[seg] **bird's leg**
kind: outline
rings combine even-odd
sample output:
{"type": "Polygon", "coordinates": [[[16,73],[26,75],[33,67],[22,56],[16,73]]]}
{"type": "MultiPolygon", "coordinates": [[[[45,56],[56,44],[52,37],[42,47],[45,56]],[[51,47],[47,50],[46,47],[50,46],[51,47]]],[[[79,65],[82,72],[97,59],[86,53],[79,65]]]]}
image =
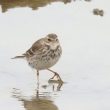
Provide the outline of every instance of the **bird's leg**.
{"type": "Polygon", "coordinates": [[[39,71],[37,69],[37,92],[36,96],[38,99],[39,95],[39,71]]]}
{"type": "Polygon", "coordinates": [[[54,70],[46,69],[48,70],[53,73],[54,73],[54,76],[51,78],[49,79],[54,79],[56,75],[58,79],[59,78],[59,74],[53,71],[54,70]]]}
{"type": "Polygon", "coordinates": [[[37,79],[39,83],[39,71],[37,69],[37,79]]]}
{"type": "Polygon", "coordinates": [[[54,75],[51,79],[50,77],[50,80],[55,78],[55,75],[58,79],[59,80],[63,82],[61,78],[58,73],[54,72],[53,70],[47,69],[48,70],[53,73],[54,73],[54,75]]]}

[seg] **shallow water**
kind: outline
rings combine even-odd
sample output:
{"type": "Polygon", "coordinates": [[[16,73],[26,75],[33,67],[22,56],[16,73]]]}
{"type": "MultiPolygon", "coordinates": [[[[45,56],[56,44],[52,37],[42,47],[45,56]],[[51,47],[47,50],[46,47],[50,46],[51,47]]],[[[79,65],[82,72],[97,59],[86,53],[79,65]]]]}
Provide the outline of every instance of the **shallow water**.
{"type": "Polygon", "coordinates": [[[70,0],[57,0],[57,2],[54,0],[37,1],[35,0],[30,1],[22,0],[17,1],[17,0],[12,1],[8,0],[0,0],[1,9],[0,14],[0,110],[110,110],[110,52],[110,21],[109,23],[110,14],[109,12],[110,8],[109,6],[110,2],[107,0],[100,0],[88,2],[81,0],[72,1],[70,0]],[[39,85],[37,81],[36,71],[31,69],[28,65],[26,61],[21,59],[17,60],[9,59],[17,55],[20,55],[26,51],[35,41],[43,36],[47,35],[49,33],[56,33],[59,37],[63,50],[62,58],[60,60],[52,69],[58,72],[62,78],[65,84],[63,84],[56,82],[48,82],[48,79],[53,75],[48,71],[41,71],[40,74],[39,85]],[[99,8],[104,10],[104,17],[93,15],[92,10],[95,8],[99,8]]]}

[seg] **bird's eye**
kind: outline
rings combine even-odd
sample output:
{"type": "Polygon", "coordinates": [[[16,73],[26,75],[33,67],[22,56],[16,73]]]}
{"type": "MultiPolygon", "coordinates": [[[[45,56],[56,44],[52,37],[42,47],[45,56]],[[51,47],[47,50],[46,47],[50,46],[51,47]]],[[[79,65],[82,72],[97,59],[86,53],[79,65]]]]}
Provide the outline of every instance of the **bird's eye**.
{"type": "Polygon", "coordinates": [[[50,43],[52,41],[49,37],[48,40],[50,43]]]}
{"type": "Polygon", "coordinates": [[[58,41],[58,39],[55,40],[58,41]]]}

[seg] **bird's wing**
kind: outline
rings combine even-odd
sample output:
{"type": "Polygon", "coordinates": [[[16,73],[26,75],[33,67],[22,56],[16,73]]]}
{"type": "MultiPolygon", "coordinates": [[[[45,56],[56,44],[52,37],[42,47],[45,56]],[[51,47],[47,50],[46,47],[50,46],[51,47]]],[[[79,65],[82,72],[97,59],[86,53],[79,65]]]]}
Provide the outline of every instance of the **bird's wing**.
{"type": "Polygon", "coordinates": [[[22,55],[25,55],[27,57],[31,56],[32,58],[33,55],[41,53],[44,46],[43,42],[42,44],[42,39],[41,39],[37,41],[31,46],[31,48],[26,51],[27,52],[22,55]]]}

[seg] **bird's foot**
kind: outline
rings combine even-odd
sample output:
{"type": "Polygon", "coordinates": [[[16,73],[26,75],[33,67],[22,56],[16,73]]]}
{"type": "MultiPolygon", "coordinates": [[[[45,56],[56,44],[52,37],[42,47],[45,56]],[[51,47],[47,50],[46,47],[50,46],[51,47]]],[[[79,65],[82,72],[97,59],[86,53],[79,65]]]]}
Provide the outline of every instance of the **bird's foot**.
{"type": "Polygon", "coordinates": [[[56,81],[62,83],[64,82],[62,80],[58,73],[55,72],[54,76],[53,77],[48,80],[50,81],[54,81],[52,82],[56,81]],[[54,79],[56,76],[57,80],[54,79]]]}

